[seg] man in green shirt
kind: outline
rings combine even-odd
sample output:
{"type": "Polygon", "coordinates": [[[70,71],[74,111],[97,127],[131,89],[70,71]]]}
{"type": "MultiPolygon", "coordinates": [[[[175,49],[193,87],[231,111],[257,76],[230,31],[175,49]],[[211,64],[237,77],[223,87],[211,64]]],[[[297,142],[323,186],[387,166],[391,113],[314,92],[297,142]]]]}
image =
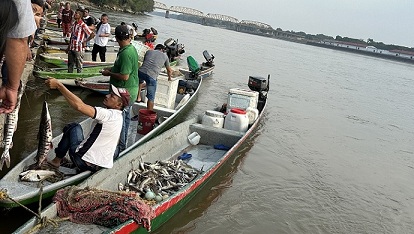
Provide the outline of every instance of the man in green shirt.
{"type": "Polygon", "coordinates": [[[115,158],[119,156],[117,154],[123,151],[126,147],[127,137],[128,130],[130,122],[130,107],[134,100],[136,100],[138,93],[138,86],[139,82],[138,77],[138,55],[135,47],[131,44],[132,34],[125,25],[120,25],[115,28],[115,37],[120,47],[117,57],[113,66],[111,69],[104,69],[101,74],[105,76],[110,76],[110,84],[111,84],[118,88],[123,88],[127,89],[130,94],[130,98],[131,102],[129,106],[124,109],[124,123],[117,152],[115,154],[115,158]]]}

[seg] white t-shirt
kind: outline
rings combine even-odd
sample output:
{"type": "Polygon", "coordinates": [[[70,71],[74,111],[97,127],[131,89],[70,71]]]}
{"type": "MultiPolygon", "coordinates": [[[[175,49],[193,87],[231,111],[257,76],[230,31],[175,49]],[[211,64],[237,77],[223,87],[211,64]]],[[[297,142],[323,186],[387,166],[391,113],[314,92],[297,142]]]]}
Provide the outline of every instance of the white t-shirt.
{"type": "Polygon", "coordinates": [[[132,30],[133,36],[133,37],[137,36],[137,32],[135,31],[134,27],[130,26],[132,25],[127,25],[128,30],[131,32],[132,30]]]}
{"type": "Polygon", "coordinates": [[[95,39],[95,44],[96,44],[102,47],[106,46],[108,42],[109,38],[110,37],[101,37],[98,35],[105,34],[110,34],[111,32],[111,28],[109,23],[105,23],[107,24],[101,24],[100,28],[99,29],[96,34],[95,39]]]}
{"type": "Polygon", "coordinates": [[[16,6],[19,17],[19,22],[9,31],[8,36],[10,38],[23,38],[27,37],[31,35],[35,32],[36,28],[36,24],[34,19],[34,15],[32,9],[30,0],[13,0],[16,6]]]}
{"type": "Polygon", "coordinates": [[[123,116],[121,110],[101,108],[102,107],[95,107],[96,112],[91,128],[91,130],[82,142],[78,147],[76,151],[78,154],[83,155],[82,158],[85,161],[98,166],[106,168],[113,168],[113,158],[116,148],[118,144],[120,135],[123,125],[123,116]]]}

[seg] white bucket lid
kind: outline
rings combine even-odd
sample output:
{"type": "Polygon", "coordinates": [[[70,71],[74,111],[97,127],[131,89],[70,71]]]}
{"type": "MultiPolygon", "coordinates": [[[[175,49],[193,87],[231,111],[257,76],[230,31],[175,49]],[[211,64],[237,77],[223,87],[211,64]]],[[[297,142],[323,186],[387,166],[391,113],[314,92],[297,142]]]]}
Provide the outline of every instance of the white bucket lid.
{"type": "Polygon", "coordinates": [[[214,117],[224,118],[224,113],[218,111],[210,110],[206,110],[205,114],[209,116],[214,117]]]}

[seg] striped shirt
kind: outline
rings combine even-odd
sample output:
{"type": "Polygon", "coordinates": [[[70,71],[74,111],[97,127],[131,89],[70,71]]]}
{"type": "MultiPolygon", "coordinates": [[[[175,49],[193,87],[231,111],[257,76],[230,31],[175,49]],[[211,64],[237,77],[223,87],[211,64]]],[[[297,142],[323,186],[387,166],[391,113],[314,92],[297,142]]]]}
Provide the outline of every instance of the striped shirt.
{"type": "Polygon", "coordinates": [[[72,26],[72,31],[70,42],[70,46],[69,50],[78,51],[83,52],[84,50],[83,42],[90,36],[92,32],[86,24],[81,19],[78,21],[73,23],[72,26]]]}

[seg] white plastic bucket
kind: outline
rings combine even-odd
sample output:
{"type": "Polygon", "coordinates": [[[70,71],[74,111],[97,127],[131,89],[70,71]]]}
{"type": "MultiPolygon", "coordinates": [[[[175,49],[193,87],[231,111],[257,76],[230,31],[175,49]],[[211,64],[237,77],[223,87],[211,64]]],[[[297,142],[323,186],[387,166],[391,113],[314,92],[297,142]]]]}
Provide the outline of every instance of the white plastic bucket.
{"type": "Polygon", "coordinates": [[[225,118],[224,124],[224,128],[230,130],[238,131],[242,132],[246,132],[248,128],[249,120],[249,119],[245,110],[237,108],[232,108],[225,118]]]}
{"type": "Polygon", "coordinates": [[[201,137],[200,136],[197,132],[192,132],[188,137],[188,139],[191,145],[197,145],[199,142],[201,137]]]}
{"type": "Polygon", "coordinates": [[[202,119],[202,124],[205,125],[219,128],[223,128],[224,122],[224,114],[220,112],[211,110],[207,110],[203,116],[202,119]]]}
{"type": "Polygon", "coordinates": [[[254,108],[248,107],[246,110],[249,121],[249,125],[253,124],[254,122],[258,117],[259,113],[258,109],[254,108]]]}

